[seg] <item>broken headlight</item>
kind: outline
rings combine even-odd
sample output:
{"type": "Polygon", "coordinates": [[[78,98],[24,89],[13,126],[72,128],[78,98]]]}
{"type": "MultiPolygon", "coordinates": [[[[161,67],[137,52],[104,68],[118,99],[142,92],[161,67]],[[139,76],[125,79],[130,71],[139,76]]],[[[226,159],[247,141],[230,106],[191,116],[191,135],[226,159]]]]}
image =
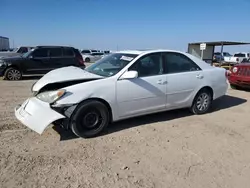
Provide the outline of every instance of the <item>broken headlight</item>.
{"type": "Polygon", "coordinates": [[[52,103],[56,101],[62,97],[66,92],[66,90],[60,89],[61,90],[52,91],[48,91],[40,93],[37,95],[35,96],[42,101],[49,103],[52,103]]]}

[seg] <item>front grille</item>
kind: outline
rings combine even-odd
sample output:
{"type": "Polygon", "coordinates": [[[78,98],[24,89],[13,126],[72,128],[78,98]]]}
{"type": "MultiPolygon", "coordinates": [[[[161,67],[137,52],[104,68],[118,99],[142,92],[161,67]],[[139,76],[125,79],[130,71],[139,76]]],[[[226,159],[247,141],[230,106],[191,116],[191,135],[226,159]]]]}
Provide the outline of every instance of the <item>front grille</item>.
{"type": "Polygon", "coordinates": [[[244,76],[250,76],[250,67],[238,67],[237,75],[244,76]]]}

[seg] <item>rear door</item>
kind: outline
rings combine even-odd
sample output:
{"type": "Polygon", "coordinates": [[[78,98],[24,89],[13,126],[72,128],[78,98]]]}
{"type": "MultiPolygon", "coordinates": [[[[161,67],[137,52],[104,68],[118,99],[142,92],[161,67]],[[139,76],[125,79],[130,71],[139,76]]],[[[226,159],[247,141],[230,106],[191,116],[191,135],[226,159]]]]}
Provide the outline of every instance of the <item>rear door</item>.
{"type": "Polygon", "coordinates": [[[48,49],[49,53],[49,58],[50,58],[48,62],[48,66],[50,69],[51,70],[63,67],[64,65],[63,51],[62,47],[52,47],[48,49]]]}
{"type": "Polygon", "coordinates": [[[167,103],[166,108],[169,109],[179,108],[183,107],[187,107],[192,99],[195,92],[196,92],[197,88],[200,88],[203,82],[204,75],[200,67],[196,64],[193,61],[183,54],[175,52],[166,52],[162,54],[163,58],[164,66],[164,72],[166,72],[166,77],[167,85],[166,87],[167,91],[166,95],[167,99],[167,103]]]}

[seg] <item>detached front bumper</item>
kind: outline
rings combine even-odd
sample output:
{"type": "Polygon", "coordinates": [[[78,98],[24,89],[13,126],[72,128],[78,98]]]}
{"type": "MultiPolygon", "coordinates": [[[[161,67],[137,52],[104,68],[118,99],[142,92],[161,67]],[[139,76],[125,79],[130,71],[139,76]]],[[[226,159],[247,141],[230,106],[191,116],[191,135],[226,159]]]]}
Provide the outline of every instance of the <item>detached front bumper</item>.
{"type": "Polygon", "coordinates": [[[52,123],[57,120],[65,118],[66,117],[52,109],[51,108],[49,104],[40,100],[35,97],[26,100],[22,105],[18,105],[15,109],[15,115],[16,117],[20,122],[34,131],[40,134],[52,123]]]}

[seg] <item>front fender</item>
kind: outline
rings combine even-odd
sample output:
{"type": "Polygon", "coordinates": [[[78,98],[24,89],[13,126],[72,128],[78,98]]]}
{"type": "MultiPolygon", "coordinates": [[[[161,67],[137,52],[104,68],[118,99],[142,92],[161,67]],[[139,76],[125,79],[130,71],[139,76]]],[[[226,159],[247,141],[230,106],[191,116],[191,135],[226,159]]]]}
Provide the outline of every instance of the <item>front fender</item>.
{"type": "Polygon", "coordinates": [[[62,88],[67,91],[66,95],[57,101],[55,105],[58,106],[69,105],[78,104],[85,100],[93,98],[101,99],[107,102],[110,106],[112,110],[113,114],[113,118],[115,121],[116,117],[117,108],[116,101],[116,81],[112,80],[114,78],[108,78],[104,80],[97,80],[79,84],[70,86],[65,88],[62,88]]]}

